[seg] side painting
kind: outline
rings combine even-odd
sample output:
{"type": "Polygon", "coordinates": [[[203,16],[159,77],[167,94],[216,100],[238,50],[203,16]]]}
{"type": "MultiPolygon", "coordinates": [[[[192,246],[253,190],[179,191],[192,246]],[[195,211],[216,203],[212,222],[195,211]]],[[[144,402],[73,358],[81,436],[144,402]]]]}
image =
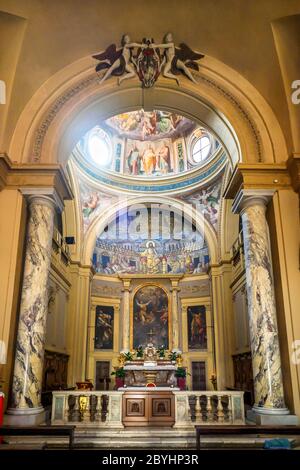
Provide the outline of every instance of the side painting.
{"type": "Polygon", "coordinates": [[[163,346],[167,349],[169,345],[168,331],[169,329],[169,317],[168,313],[169,309],[168,302],[168,296],[162,288],[154,285],[148,285],[139,289],[134,296],[133,303],[133,349],[137,349],[140,345],[144,347],[151,342],[157,347],[163,346]]]}
{"type": "Polygon", "coordinates": [[[188,346],[189,350],[207,350],[207,337],[206,314],[206,310],[205,306],[189,306],[187,310],[188,332],[188,346]]]}
{"type": "Polygon", "coordinates": [[[95,341],[94,345],[95,349],[101,350],[105,349],[109,350],[113,349],[113,337],[114,315],[114,308],[110,306],[97,306],[96,309],[95,335],[95,341]]]}

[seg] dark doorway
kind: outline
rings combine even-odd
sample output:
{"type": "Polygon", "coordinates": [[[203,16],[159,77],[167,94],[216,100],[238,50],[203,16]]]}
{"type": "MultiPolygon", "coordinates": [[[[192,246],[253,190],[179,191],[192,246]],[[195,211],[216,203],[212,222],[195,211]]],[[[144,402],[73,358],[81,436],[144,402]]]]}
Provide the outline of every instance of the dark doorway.
{"type": "Polygon", "coordinates": [[[203,361],[199,362],[192,362],[192,389],[195,390],[206,390],[206,368],[205,363],[206,362],[203,361]]]}
{"type": "Polygon", "coordinates": [[[109,386],[111,381],[110,376],[110,362],[108,361],[97,361],[96,364],[96,390],[109,390],[109,386]]]}

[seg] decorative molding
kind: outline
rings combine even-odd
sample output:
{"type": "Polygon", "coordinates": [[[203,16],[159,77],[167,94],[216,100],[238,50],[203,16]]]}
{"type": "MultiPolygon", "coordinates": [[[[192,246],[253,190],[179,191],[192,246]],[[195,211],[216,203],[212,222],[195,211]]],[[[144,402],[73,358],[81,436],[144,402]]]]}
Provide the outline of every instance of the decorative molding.
{"type": "Polygon", "coordinates": [[[32,161],[35,162],[41,161],[40,160],[41,151],[45,136],[52,122],[55,118],[58,113],[68,101],[77,95],[78,93],[87,88],[91,85],[98,82],[99,80],[98,76],[93,74],[89,76],[74,86],[69,88],[66,92],[57,98],[51,106],[47,114],[36,131],[35,136],[32,155],[32,161]]]}
{"type": "Polygon", "coordinates": [[[0,155],[0,188],[4,186],[9,189],[17,189],[21,190],[23,194],[41,194],[54,196],[54,198],[61,207],[63,204],[62,200],[68,200],[73,199],[73,195],[72,190],[68,182],[61,166],[57,164],[40,164],[36,165],[32,164],[13,164],[6,155],[0,155]]]}
{"type": "Polygon", "coordinates": [[[199,77],[201,81],[214,88],[221,94],[227,98],[237,109],[249,126],[251,131],[254,136],[257,150],[258,158],[259,162],[263,161],[262,160],[261,139],[259,131],[256,126],[253,122],[249,115],[234,96],[223,88],[213,80],[199,74],[199,77]]]}
{"type": "Polygon", "coordinates": [[[289,173],[285,164],[238,164],[235,169],[228,183],[223,195],[225,199],[234,199],[241,190],[248,191],[265,190],[266,192],[270,191],[274,191],[278,189],[286,189],[291,188],[291,178],[289,173]]]}
{"type": "MultiPolygon", "coordinates": [[[[48,130],[51,124],[57,115],[65,105],[79,93],[88,88],[96,84],[99,82],[99,78],[97,74],[93,73],[69,88],[61,95],[56,99],[42,119],[38,128],[36,129],[32,149],[31,158],[33,162],[39,162],[41,157],[43,143],[48,130]]],[[[213,80],[202,75],[203,74],[198,73],[197,78],[204,83],[218,91],[223,96],[231,102],[248,124],[256,144],[259,161],[262,161],[261,141],[260,134],[258,130],[249,115],[237,99],[220,85],[213,80]]]]}
{"type": "Polygon", "coordinates": [[[201,182],[205,181],[206,185],[208,184],[207,178],[216,178],[225,165],[228,160],[227,154],[223,151],[221,155],[215,160],[213,160],[206,166],[199,168],[196,175],[192,176],[188,173],[178,176],[179,181],[174,182],[174,180],[169,182],[165,181],[160,183],[158,179],[150,184],[144,181],[140,182],[136,180],[133,182],[129,180],[123,179],[118,176],[114,176],[104,172],[98,173],[86,164],[82,158],[80,160],[73,155],[76,165],[90,177],[94,180],[102,184],[115,188],[121,189],[125,191],[134,192],[160,193],[163,192],[177,191],[192,190],[193,186],[198,187],[201,182]]]}

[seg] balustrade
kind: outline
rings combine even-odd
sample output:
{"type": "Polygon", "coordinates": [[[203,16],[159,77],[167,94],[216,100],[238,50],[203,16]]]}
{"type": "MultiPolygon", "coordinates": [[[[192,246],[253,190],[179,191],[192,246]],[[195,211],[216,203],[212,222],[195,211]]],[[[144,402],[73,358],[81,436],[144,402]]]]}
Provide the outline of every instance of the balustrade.
{"type": "Polygon", "coordinates": [[[204,424],[210,425],[221,424],[245,424],[245,416],[244,409],[243,392],[221,391],[194,391],[190,392],[174,392],[175,398],[175,402],[176,418],[175,427],[186,427],[191,425],[204,424]]]}
{"type": "MultiPolygon", "coordinates": [[[[71,423],[80,426],[109,427],[123,428],[122,419],[122,404],[123,392],[117,391],[74,391],[61,391],[53,392],[52,418],[51,419],[53,425],[71,423]]],[[[218,424],[245,424],[243,392],[235,391],[173,391],[175,398],[175,428],[192,427],[199,424],[215,425],[218,424]]]]}
{"type": "Polygon", "coordinates": [[[101,392],[79,391],[75,391],[61,391],[53,392],[52,414],[51,419],[52,424],[64,424],[71,423],[83,426],[89,425],[100,426],[104,426],[123,427],[121,420],[122,416],[122,392],[101,392]]]}

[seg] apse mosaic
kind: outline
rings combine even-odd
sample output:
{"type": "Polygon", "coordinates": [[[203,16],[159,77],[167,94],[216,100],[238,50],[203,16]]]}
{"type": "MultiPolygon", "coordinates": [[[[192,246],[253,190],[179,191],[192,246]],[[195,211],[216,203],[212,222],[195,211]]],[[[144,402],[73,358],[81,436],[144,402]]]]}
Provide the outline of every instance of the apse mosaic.
{"type": "MultiPolygon", "coordinates": [[[[97,238],[93,258],[93,262],[96,272],[109,275],[116,275],[120,273],[165,274],[176,274],[180,273],[195,274],[206,272],[209,266],[209,254],[206,242],[202,235],[190,221],[177,228],[175,233],[174,227],[176,223],[170,216],[170,229],[168,234],[168,221],[164,224],[162,219],[156,220],[148,209],[146,214],[141,221],[141,214],[137,215],[127,212],[117,217],[97,238]]],[[[177,223],[181,224],[181,220],[177,223]]]]}
{"type": "Polygon", "coordinates": [[[186,117],[173,113],[160,110],[146,111],[140,110],[123,113],[109,118],[103,121],[86,133],[77,145],[77,149],[86,161],[99,169],[135,177],[143,177],[170,176],[189,171],[200,166],[214,155],[219,147],[219,142],[209,131],[186,117]]]}

